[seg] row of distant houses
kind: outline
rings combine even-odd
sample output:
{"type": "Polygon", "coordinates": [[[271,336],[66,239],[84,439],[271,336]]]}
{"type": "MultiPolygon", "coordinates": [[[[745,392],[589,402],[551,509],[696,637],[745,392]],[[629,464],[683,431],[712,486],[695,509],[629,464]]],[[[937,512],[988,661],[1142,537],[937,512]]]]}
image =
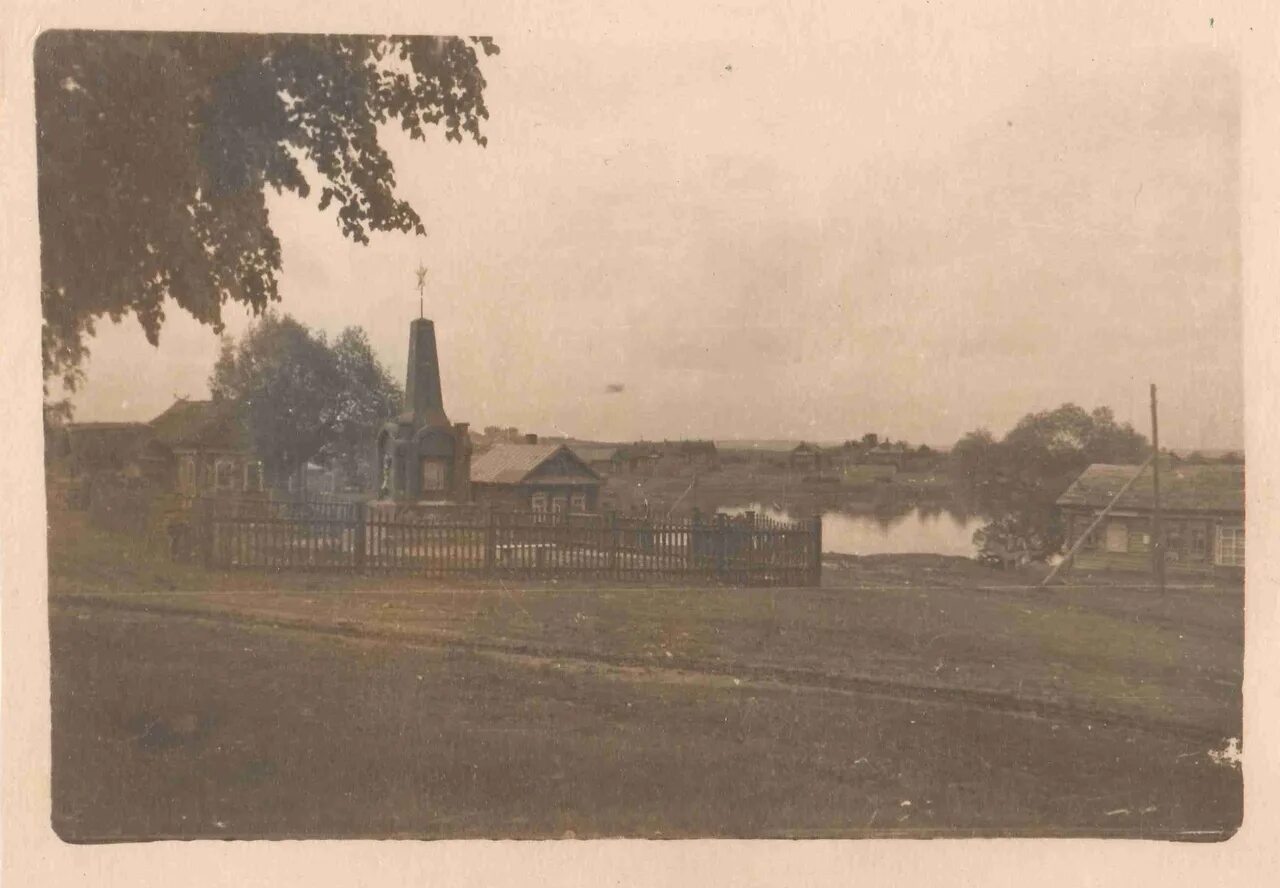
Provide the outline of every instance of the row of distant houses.
{"type": "MultiPolygon", "coordinates": [[[[251,495],[268,493],[263,461],[254,451],[242,411],[230,402],[180,400],[149,422],[98,422],[69,424],[51,435],[51,456],[64,462],[72,486],[86,490],[94,481],[147,484],[158,492],[190,497],[205,495],[251,495]]],[[[598,509],[601,477],[564,445],[552,442],[540,443],[531,435],[517,442],[502,442],[489,447],[470,464],[471,499],[513,509],[552,512],[589,512],[598,509]]],[[[313,478],[312,492],[330,493],[332,484],[318,483],[329,478],[313,478]]]]}
{"type": "MultiPolygon", "coordinates": [[[[721,467],[722,455],[714,442],[704,439],[621,444],[571,443],[570,448],[594,469],[602,474],[649,475],[661,473],[665,470],[713,470],[721,467]]],[[[845,447],[826,448],[807,442],[802,442],[789,450],[769,454],[771,459],[793,471],[805,474],[838,473],[854,465],[881,466],[896,471],[920,470],[935,465],[938,457],[934,452],[927,453],[892,445],[881,445],[873,448],[845,447]]]]}
{"type": "Polygon", "coordinates": [[[848,445],[826,448],[806,442],[801,442],[787,454],[787,466],[793,471],[813,474],[842,473],[856,466],[873,466],[888,469],[890,473],[930,470],[938,463],[939,455],[936,451],[913,449],[900,445],[882,444],[872,447],[848,445]]]}
{"type": "Polygon", "coordinates": [[[596,471],[603,474],[652,475],[667,469],[683,470],[692,469],[707,471],[719,468],[721,463],[720,454],[714,442],[703,440],[682,440],[678,441],[647,442],[643,441],[617,445],[605,444],[573,443],[569,445],[576,454],[596,471]]]}

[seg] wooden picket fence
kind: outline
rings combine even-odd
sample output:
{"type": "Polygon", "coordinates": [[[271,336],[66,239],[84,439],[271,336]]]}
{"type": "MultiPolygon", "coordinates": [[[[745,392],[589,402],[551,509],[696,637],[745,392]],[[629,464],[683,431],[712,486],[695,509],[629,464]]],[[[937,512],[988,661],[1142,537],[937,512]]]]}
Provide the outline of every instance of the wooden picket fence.
{"type": "Polygon", "coordinates": [[[818,585],[821,571],[821,520],[785,523],[748,513],[740,516],[695,516],[684,520],[660,520],[612,514],[558,515],[458,508],[406,519],[360,503],[272,504],[238,508],[197,503],[191,513],[197,546],[192,554],[214,568],[416,573],[432,577],[497,576],[539,579],[569,578],[645,582],[701,582],[761,586],[818,585]]]}

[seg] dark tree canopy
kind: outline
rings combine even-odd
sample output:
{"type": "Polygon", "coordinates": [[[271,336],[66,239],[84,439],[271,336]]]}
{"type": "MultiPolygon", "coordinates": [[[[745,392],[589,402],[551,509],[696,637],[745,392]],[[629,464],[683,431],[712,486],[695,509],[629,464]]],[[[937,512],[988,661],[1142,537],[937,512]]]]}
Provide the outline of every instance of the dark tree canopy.
{"type": "Polygon", "coordinates": [[[1054,502],[1081,471],[1092,463],[1138,464],[1150,453],[1149,441],[1128,423],[1118,424],[1111,409],[1102,406],[1090,412],[1074,404],[1065,404],[1055,409],[1026,415],[999,441],[985,428],[968,433],[951,449],[949,468],[976,510],[996,516],[974,538],[983,551],[1000,548],[1024,549],[1037,558],[1057,552],[1063,541],[1054,502]]]}
{"type": "Polygon", "coordinates": [[[239,342],[226,339],[209,381],[213,397],[243,403],[256,451],[263,457],[271,482],[280,483],[309,460],[342,467],[348,479],[357,481],[368,472],[376,429],[402,407],[401,389],[375,355],[362,328],[348,327],[330,344],[322,332],[315,332],[289,316],[280,317],[269,311],[247,330],[239,342]]]}
{"type": "Polygon", "coordinates": [[[376,433],[383,424],[403,408],[403,392],[401,386],[376,356],[363,328],[349,327],[341,332],[334,341],[331,348],[341,386],[337,394],[336,420],[329,438],[321,449],[320,456],[323,461],[340,467],[348,480],[356,482],[371,490],[376,474],[376,433]]]}
{"type": "Polygon", "coordinates": [[[219,332],[224,304],[235,301],[259,313],[276,299],[282,251],[267,216],[265,188],[316,197],[320,210],[333,208],[344,235],[362,244],[373,231],[425,232],[419,212],[397,196],[395,172],[378,138],[378,125],[394,121],[419,141],[433,128],[442,129],[447,140],[485,142],[480,122],[488,117],[476,47],[486,55],[499,51],[490,38],[48,31],[36,41],[35,68],[45,376],[74,388],[96,318],[136,315],[151,343],[158,343],[166,297],[219,332]],[[308,182],[301,158],[319,170],[319,182],[308,182]]]}

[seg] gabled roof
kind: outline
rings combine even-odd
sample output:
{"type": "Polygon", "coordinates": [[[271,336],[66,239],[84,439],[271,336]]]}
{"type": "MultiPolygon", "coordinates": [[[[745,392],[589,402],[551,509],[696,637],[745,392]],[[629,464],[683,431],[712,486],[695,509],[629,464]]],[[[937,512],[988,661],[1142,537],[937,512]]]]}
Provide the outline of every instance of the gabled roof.
{"type": "MultiPolygon", "coordinates": [[[[1168,464],[1161,460],[1161,508],[1179,511],[1205,511],[1243,513],[1245,507],[1244,488],[1245,480],[1244,465],[1202,465],[1168,464]]],[[[1088,467],[1057,500],[1058,505],[1103,509],[1137,470],[1136,466],[1095,464],[1088,467]]],[[[1151,510],[1154,505],[1152,467],[1147,467],[1135,483],[1121,498],[1115,507],[1121,509],[1151,510]]]]}
{"type": "Polygon", "coordinates": [[[594,479],[599,477],[567,445],[555,443],[500,443],[473,459],[471,467],[471,481],[478,483],[505,484],[518,484],[523,482],[541,466],[553,457],[562,452],[579,465],[584,472],[594,479]]]}
{"type": "Polygon", "coordinates": [[[171,448],[244,450],[252,449],[241,405],[233,401],[190,400],[180,399],[150,422],[150,426],[156,440],[171,448]]]}

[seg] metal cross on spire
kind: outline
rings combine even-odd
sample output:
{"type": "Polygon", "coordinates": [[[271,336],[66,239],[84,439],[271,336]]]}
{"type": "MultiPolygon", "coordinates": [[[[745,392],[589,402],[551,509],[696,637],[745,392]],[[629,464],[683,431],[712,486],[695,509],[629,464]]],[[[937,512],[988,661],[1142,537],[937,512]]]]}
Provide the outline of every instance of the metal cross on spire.
{"type": "Polygon", "coordinates": [[[423,298],[428,270],[424,263],[420,262],[418,267],[415,272],[417,276],[417,283],[416,287],[420,296],[420,318],[422,318],[424,313],[423,306],[423,298]]]}

